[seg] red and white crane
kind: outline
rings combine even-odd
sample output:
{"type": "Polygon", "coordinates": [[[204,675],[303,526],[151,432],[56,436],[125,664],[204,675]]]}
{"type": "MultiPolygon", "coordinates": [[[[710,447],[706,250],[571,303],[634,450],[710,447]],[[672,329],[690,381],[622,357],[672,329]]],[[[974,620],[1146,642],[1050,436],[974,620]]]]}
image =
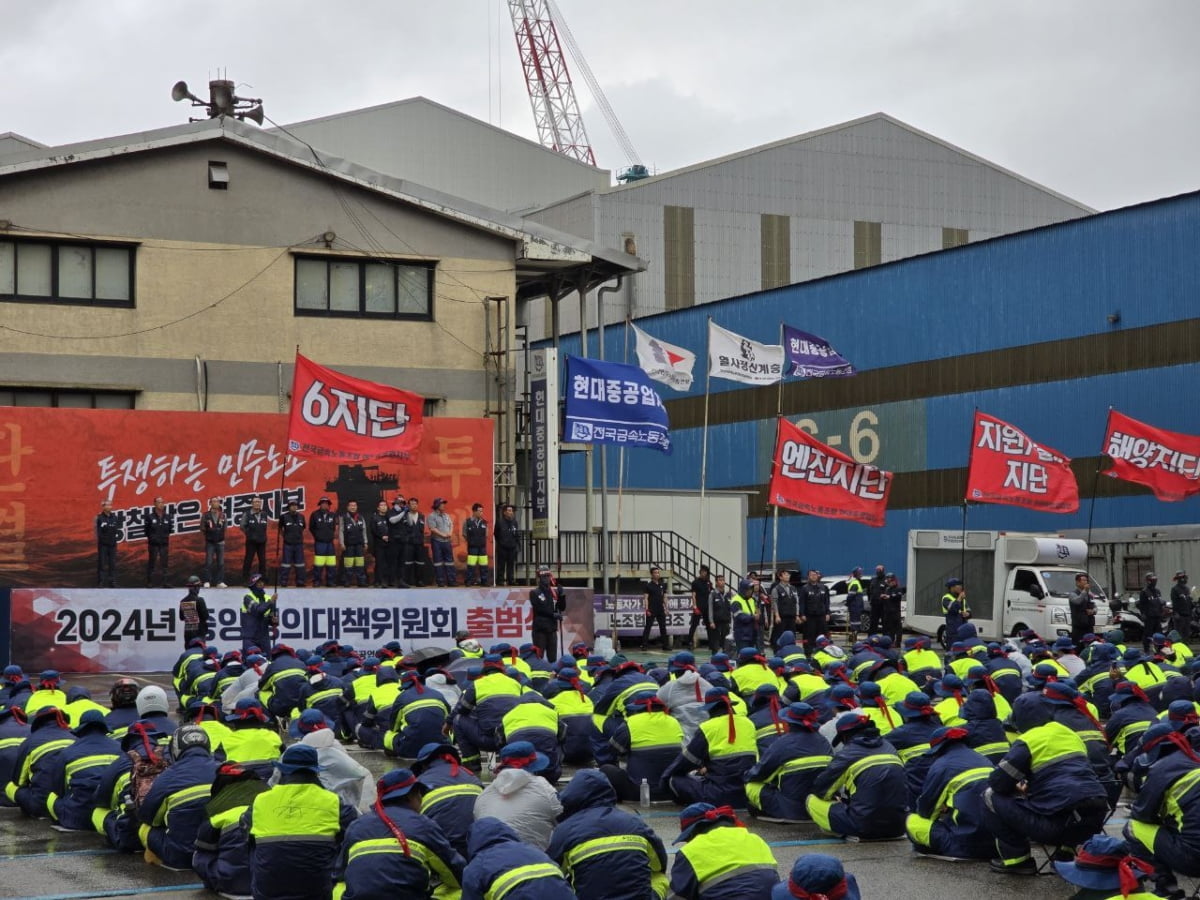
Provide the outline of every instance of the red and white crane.
{"type": "Polygon", "coordinates": [[[564,42],[628,160],[630,166],[618,176],[618,180],[626,181],[646,177],[648,173],[584,57],[574,37],[553,0],[507,0],[527,88],[541,145],[595,167],[596,161],[581,114],[562,46],[564,42]]]}

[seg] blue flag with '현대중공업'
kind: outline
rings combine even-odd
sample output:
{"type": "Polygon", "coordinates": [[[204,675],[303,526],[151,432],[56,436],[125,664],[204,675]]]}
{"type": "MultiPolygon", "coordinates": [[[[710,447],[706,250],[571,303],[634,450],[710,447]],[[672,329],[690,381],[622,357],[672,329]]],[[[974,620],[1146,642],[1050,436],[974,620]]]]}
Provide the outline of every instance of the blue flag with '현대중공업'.
{"type": "Polygon", "coordinates": [[[804,377],[834,377],[851,376],[855,374],[854,366],[837,352],[826,340],[815,335],[794,328],[785,324],[783,328],[783,344],[786,356],[786,364],[785,375],[804,377]]]}
{"type": "Polygon", "coordinates": [[[602,443],[628,447],[644,447],[670,453],[671,447],[668,418],[660,396],[643,370],[637,366],[568,356],[567,361],[564,437],[566,442],[602,443]]]}

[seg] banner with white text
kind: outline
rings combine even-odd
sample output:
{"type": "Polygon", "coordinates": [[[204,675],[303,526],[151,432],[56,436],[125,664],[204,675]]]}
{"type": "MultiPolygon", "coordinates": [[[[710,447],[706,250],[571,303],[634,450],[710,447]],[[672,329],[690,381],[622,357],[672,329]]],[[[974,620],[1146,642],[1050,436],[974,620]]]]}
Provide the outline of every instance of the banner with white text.
{"type": "MultiPolygon", "coordinates": [[[[475,502],[483,503],[489,521],[493,514],[493,427],[490,419],[432,418],[424,423],[418,465],[399,465],[383,460],[372,465],[286,456],[287,414],[283,414],[0,407],[0,587],[90,587],[98,585],[96,519],[102,501],[110,501],[116,520],[116,585],[143,587],[147,581],[146,519],[157,497],[162,497],[170,527],[165,583],[179,585],[193,573],[214,584],[241,582],[246,539],[238,524],[257,498],[269,518],[266,545],[267,568],[275,570],[277,516],[294,499],[306,515],[327,495],[338,513],[354,500],[367,520],[381,501],[417,496],[425,513],[437,496],[445,499],[454,523],[454,552],[459,566],[466,565],[461,526],[475,502]],[[211,499],[217,499],[225,524],[225,570],[208,579],[204,574],[205,542],[200,523],[211,499]]],[[[307,534],[304,549],[310,560],[314,548],[307,534]]]]}
{"type": "MultiPolygon", "coordinates": [[[[363,650],[374,650],[393,640],[399,640],[405,652],[428,646],[453,647],[455,631],[465,629],[485,647],[501,641],[518,645],[531,639],[531,615],[528,589],[432,589],[282,590],[278,602],[280,622],[276,639],[297,649],[311,648],[330,639],[363,650]]],[[[12,596],[10,659],[30,672],[50,668],[65,672],[154,672],[170,670],[184,647],[177,603],[185,591],[98,589],[13,589],[12,596]]],[[[243,590],[225,589],[203,591],[210,612],[206,639],[222,652],[243,647],[239,618],[243,590]]],[[[563,621],[563,640],[593,642],[593,601],[590,589],[566,588],[567,606],[563,621]]]]}

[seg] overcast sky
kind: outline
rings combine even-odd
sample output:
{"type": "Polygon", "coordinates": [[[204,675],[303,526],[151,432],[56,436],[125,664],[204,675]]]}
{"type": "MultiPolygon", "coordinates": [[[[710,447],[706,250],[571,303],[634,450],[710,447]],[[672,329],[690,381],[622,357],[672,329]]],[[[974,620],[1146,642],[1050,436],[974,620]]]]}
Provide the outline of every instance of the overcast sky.
{"type": "MultiPolygon", "coordinates": [[[[1111,208],[1200,188],[1196,151],[1200,143],[1200,3],[1190,0],[1131,3],[1108,0],[831,0],[821,3],[787,0],[557,0],[569,26],[642,159],[659,172],[881,110],[1091,206],[1111,208]]],[[[185,122],[190,109],[169,99],[170,85],[184,78],[200,96],[220,66],[247,96],[263,97],[268,115],[283,124],[420,94],[533,139],[537,139],[504,0],[348,0],[338,3],[297,0],[212,0],[186,4],[169,0],[42,0],[6,4],[0,38],[0,127],[53,145],[185,122]]],[[[587,126],[601,166],[616,169],[628,164],[581,79],[575,78],[587,126]]]]}

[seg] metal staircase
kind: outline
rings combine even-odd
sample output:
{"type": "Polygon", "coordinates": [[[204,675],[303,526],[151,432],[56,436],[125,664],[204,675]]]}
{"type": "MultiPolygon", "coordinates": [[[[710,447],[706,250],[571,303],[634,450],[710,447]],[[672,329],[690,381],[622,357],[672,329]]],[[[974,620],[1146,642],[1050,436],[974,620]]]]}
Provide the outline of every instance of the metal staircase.
{"type": "Polygon", "coordinates": [[[521,560],[531,573],[537,564],[547,564],[563,579],[585,579],[599,583],[602,573],[601,561],[607,556],[610,577],[618,580],[645,579],[652,564],[664,569],[664,577],[683,583],[682,590],[698,575],[700,565],[707,565],[712,576],[724,575],[728,584],[735,587],[742,573],[712,556],[694,543],[673,531],[631,531],[613,532],[608,535],[608,551],[606,556],[601,532],[561,531],[557,539],[536,540],[526,534],[521,560]],[[588,559],[594,561],[589,568],[588,559]]]}

